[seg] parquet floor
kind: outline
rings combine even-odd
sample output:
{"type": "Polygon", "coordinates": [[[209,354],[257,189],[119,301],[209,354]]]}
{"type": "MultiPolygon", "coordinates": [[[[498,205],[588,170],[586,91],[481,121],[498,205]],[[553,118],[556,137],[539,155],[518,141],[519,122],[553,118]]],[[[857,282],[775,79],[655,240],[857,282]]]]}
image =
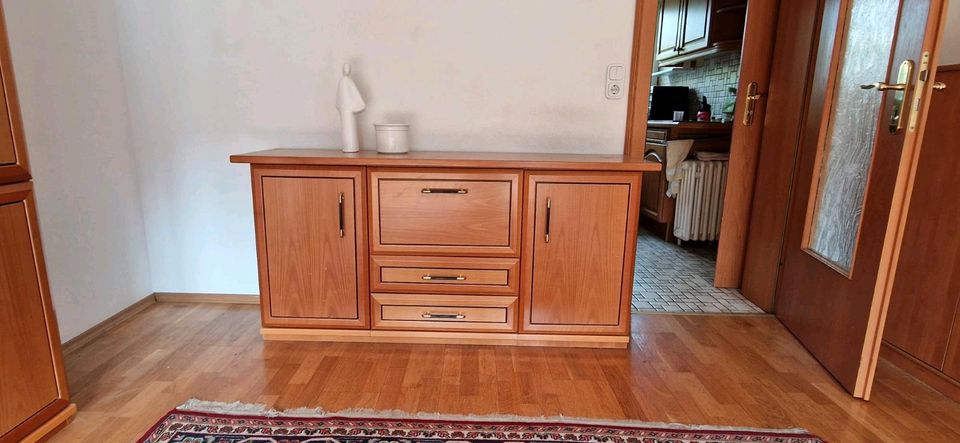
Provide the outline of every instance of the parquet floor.
{"type": "Polygon", "coordinates": [[[834,442],[885,441],[935,442],[960,441],[960,405],[938,394],[888,364],[881,364],[872,402],[863,402],[848,396],[774,318],[767,316],[713,316],[633,315],[633,341],[629,350],[594,350],[461,346],[262,342],[258,334],[259,314],[256,306],[193,304],[156,304],[82,348],[66,354],[71,390],[80,410],[75,420],[53,438],[54,442],[132,442],[167,411],[191,397],[209,400],[265,403],[279,409],[307,406],[337,410],[356,407],[449,413],[555,415],[757,427],[804,427],[834,442]]]}

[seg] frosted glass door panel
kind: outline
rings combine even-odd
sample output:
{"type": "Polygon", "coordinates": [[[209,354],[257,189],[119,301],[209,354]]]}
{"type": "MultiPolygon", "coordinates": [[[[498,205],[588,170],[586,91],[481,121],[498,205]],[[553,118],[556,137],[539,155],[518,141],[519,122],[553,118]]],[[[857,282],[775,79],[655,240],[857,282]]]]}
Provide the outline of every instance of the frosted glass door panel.
{"type": "Polygon", "coordinates": [[[886,80],[899,6],[898,0],[851,0],[846,25],[842,38],[843,42],[833,94],[833,102],[820,159],[816,192],[812,194],[816,199],[807,245],[808,249],[848,273],[851,268],[860,225],[868,174],[881,112],[882,93],[872,90],[862,90],[859,85],[886,80]]]}

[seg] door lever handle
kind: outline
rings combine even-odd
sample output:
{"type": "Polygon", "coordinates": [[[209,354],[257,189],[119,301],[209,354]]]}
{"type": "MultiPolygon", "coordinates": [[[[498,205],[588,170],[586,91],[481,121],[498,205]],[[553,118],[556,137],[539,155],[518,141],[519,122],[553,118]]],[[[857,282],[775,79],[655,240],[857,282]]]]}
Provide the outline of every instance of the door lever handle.
{"type": "Polygon", "coordinates": [[[875,89],[879,91],[887,91],[889,90],[902,91],[906,90],[907,86],[905,83],[889,84],[882,82],[873,83],[860,85],[860,89],[866,90],[875,89]]]}
{"type": "Polygon", "coordinates": [[[941,82],[934,82],[933,86],[931,87],[935,90],[943,90],[947,89],[947,85],[945,83],[941,82]]]}

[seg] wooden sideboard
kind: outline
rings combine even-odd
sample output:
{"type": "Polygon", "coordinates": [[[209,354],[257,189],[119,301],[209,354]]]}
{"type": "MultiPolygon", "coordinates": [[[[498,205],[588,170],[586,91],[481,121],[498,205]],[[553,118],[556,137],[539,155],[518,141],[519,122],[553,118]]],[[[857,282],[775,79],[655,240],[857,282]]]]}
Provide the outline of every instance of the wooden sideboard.
{"type": "Polygon", "coordinates": [[[372,152],[349,154],[324,149],[277,149],[230,157],[233,163],[251,163],[252,184],[261,294],[262,334],[266,339],[600,347],[625,347],[629,341],[630,310],[642,172],[660,170],[658,163],[615,156],[446,152],[417,152],[401,155],[383,155],[372,152]]]}
{"type": "Polygon", "coordinates": [[[31,177],[2,9],[0,4],[0,119],[0,190],[0,443],[41,441],[74,417],[77,407],[70,402],[57,322],[50,295],[39,231],[33,185],[31,177]]]}

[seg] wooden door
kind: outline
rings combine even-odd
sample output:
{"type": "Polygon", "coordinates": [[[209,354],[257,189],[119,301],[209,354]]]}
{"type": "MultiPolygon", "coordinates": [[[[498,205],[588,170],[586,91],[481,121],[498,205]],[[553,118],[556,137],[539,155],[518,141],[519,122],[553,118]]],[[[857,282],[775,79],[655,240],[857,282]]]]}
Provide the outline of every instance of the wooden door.
{"type": "Polygon", "coordinates": [[[45,273],[37,229],[31,184],[0,185],[0,357],[0,441],[17,441],[67,405],[67,393],[60,351],[60,341],[46,283],[45,273]]]}
{"type": "Polygon", "coordinates": [[[683,8],[684,0],[662,0],[660,6],[658,17],[658,28],[656,53],[655,55],[657,60],[664,60],[678,55],[678,51],[680,42],[680,33],[682,28],[683,8]]]}
{"type": "Polygon", "coordinates": [[[951,339],[951,332],[960,333],[953,324],[960,301],[960,237],[957,233],[960,209],[960,152],[957,148],[957,141],[960,137],[960,127],[956,124],[960,111],[960,65],[956,65],[947,70],[939,69],[936,79],[950,85],[947,89],[932,93],[928,124],[925,133],[904,234],[904,242],[894,282],[883,340],[938,369],[944,366],[948,346],[958,347],[956,335],[951,339]]]}
{"type": "Polygon", "coordinates": [[[868,2],[853,0],[827,0],[824,10],[817,56],[802,137],[784,251],[784,262],[777,302],[777,316],[838,381],[855,396],[867,398],[874,373],[884,318],[884,304],[889,295],[888,276],[895,264],[893,252],[898,232],[906,180],[912,167],[918,132],[922,131],[922,115],[913,115],[917,126],[910,127],[912,94],[916,87],[924,104],[930,88],[917,78],[925,79],[931,68],[925,64],[923,53],[932,48],[942,6],[935,0],[910,2],[907,8],[895,0],[868,2]],[[869,89],[875,82],[906,83],[905,91],[869,89]],[[910,75],[899,67],[907,59],[917,66],[910,75]],[[894,116],[901,116],[904,128],[897,128],[894,116]]]}
{"type": "Polygon", "coordinates": [[[639,184],[638,177],[622,175],[538,175],[528,175],[527,200],[526,257],[527,279],[524,283],[524,331],[594,334],[621,334],[629,328],[629,310],[634,258],[639,184]]]}
{"type": "Polygon", "coordinates": [[[680,44],[680,50],[686,52],[697,50],[707,47],[708,43],[708,30],[710,26],[710,18],[711,0],[687,0],[683,16],[684,16],[681,33],[680,44]]]}
{"type": "Polygon", "coordinates": [[[259,213],[262,252],[260,256],[266,275],[261,275],[261,291],[264,298],[264,324],[270,326],[311,326],[366,327],[368,323],[366,312],[368,301],[362,252],[365,248],[360,219],[363,213],[362,205],[361,174],[358,170],[278,169],[256,167],[254,171],[256,194],[260,196],[259,213]]]}
{"type": "Polygon", "coordinates": [[[0,7],[0,58],[0,123],[0,177],[0,184],[11,183],[29,180],[30,176],[28,166],[21,118],[19,109],[13,72],[2,7],[0,7]]]}

